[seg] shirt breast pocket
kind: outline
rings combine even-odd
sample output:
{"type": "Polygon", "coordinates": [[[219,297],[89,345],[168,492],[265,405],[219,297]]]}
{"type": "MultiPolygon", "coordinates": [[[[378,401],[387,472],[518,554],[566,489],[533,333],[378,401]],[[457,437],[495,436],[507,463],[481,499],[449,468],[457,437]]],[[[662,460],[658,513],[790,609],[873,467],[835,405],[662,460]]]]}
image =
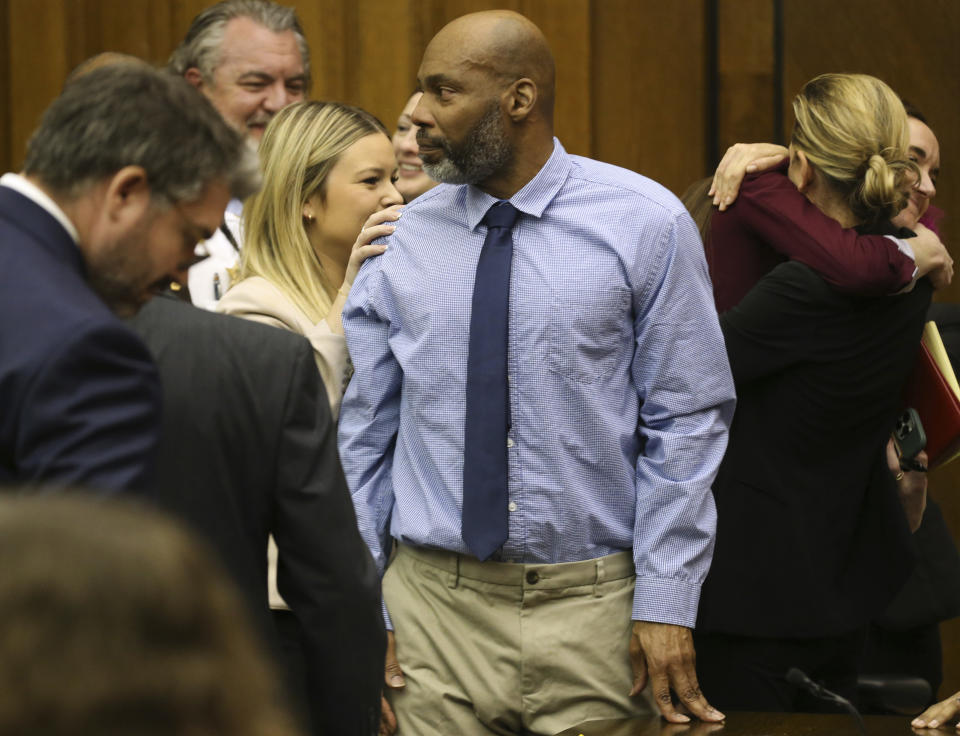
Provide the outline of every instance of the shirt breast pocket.
{"type": "Polygon", "coordinates": [[[625,349],[632,340],[633,332],[630,316],[631,293],[627,287],[617,286],[597,289],[595,284],[569,287],[553,293],[553,312],[550,320],[548,366],[551,371],[567,379],[581,383],[590,383],[610,373],[616,365],[618,360],[630,355],[625,349]]]}

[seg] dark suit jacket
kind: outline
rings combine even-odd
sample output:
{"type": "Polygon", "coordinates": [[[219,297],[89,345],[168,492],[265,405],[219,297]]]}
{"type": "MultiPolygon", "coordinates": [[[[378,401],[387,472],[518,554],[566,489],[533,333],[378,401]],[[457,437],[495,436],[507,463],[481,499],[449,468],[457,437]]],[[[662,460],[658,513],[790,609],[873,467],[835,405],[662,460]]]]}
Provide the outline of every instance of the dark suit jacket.
{"type": "Polygon", "coordinates": [[[385,645],[378,574],[361,538],[336,449],[336,430],[308,340],[287,331],[208,312],[163,296],[149,303],[132,322],[155,356],[164,388],[164,419],[154,496],[162,505],[191,524],[212,543],[246,595],[262,628],[267,631],[267,537],[272,532],[280,551],[278,589],[302,625],[307,646],[308,685],[325,733],[368,736],[377,731],[385,645]]]}
{"type": "Polygon", "coordinates": [[[6,186],[0,188],[0,419],[0,485],[73,485],[108,491],[143,487],[151,469],[159,431],[160,391],[157,373],[143,343],[111,313],[86,282],[80,250],[58,221],[32,201],[6,186]]]}
{"type": "Polygon", "coordinates": [[[714,560],[701,599],[697,630],[745,635],[786,637],[834,635],[854,630],[884,609],[906,578],[912,566],[910,535],[884,455],[885,443],[901,405],[901,389],[915,359],[931,290],[925,278],[907,295],[868,298],[840,295],[804,265],[793,262],[781,265],[765,276],[738,306],[721,317],[738,398],[728,449],[714,486],[719,517],[714,560]]]}

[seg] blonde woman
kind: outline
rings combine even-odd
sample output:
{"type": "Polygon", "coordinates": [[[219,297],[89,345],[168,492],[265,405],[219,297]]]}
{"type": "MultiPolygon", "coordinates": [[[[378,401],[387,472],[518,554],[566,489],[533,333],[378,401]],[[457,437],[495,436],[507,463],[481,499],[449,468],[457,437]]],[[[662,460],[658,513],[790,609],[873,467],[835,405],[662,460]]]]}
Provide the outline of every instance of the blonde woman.
{"type": "MultiPolygon", "coordinates": [[[[899,589],[911,567],[910,531],[886,457],[886,441],[900,407],[900,390],[912,366],[932,288],[925,277],[908,294],[868,296],[839,292],[807,266],[795,261],[774,266],[720,319],[739,399],[726,454],[713,487],[719,522],[711,570],[702,592],[695,636],[699,682],[720,710],[830,710],[805,690],[793,667],[849,699],[854,699],[858,656],[866,626],[899,589]]],[[[747,202],[761,191],[774,212],[802,205],[813,207],[841,225],[864,233],[905,235],[889,223],[905,204],[917,167],[909,161],[907,116],[897,96],[881,81],[865,75],[830,74],[809,81],[794,100],[795,123],[786,173],[770,171],[744,183],[742,198],[711,218],[710,233],[715,258],[732,268],[758,269],[743,246],[774,230],[778,219],[762,218],[747,202]]]]}
{"type": "MultiPolygon", "coordinates": [[[[244,248],[238,280],[218,303],[217,310],[300,333],[310,339],[334,417],[338,414],[350,366],[340,315],[357,271],[366,258],[382,253],[385,247],[370,242],[393,231],[402,200],[393,183],[396,169],[392,145],[383,124],[362,109],[331,102],[309,101],[290,105],[275,116],[264,133],[259,150],[264,177],[262,190],[244,203],[244,248]]],[[[276,590],[278,550],[271,537],[268,553],[269,566],[268,581],[270,604],[282,646],[282,654],[291,683],[306,683],[305,644],[300,624],[276,590]]]]}
{"type": "Polygon", "coordinates": [[[218,303],[218,310],[301,333],[311,341],[333,412],[336,417],[349,374],[349,360],[341,322],[341,312],[356,273],[365,258],[383,253],[385,246],[370,244],[378,237],[391,233],[403,200],[394,185],[396,166],[391,142],[384,125],[364,110],[337,103],[313,101],[293,104],[276,115],[265,132],[259,149],[264,178],[263,189],[244,205],[244,246],[238,281],[218,303]]]}

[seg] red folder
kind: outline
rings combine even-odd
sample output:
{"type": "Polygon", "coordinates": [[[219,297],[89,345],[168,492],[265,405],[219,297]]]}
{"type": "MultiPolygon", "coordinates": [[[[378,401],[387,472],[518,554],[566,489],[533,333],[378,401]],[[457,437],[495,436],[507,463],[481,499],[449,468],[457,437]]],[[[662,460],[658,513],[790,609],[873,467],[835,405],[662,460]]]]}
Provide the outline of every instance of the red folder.
{"type": "Polygon", "coordinates": [[[938,467],[956,458],[960,452],[960,387],[935,324],[932,320],[925,325],[918,358],[904,392],[905,406],[914,408],[920,416],[927,439],[926,451],[930,468],[938,467]]]}

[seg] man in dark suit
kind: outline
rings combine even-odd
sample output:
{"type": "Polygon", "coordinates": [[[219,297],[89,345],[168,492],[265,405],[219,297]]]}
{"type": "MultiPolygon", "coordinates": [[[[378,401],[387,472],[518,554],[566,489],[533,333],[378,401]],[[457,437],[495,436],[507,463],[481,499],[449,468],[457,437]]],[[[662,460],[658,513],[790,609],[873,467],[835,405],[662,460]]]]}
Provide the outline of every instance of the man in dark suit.
{"type": "Polygon", "coordinates": [[[8,174],[0,178],[0,407],[0,484],[83,485],[107,492],[144,486],[157,440],[160,398],[157,375],[145,348],[113,314],[132,314],[160,285],[183,279],[196,242],[216,231],[229,196],[244,196],[257,186],[256,162],[238,134],[226,125],[207,100],[183,81],[155,71],[144,64],[123,64],[98,69],[68,84],[61,96],[51,104],[29,143],[22,175],[8,174]]]}
{"type": "Polygon", "coordinates": [[[214,546],[246,596],[256,622],[272,645],[275,637],[267,605],[267,537],[272,533],[280,550],[278,588],[301,629],[303,669],[293,684],[297,698],[307,702],[316,733],[367,736],[377,731],[385,643],[378,574],[360,534],[336,449],[336,431],[309,342],[294,333],[222,315],[213,314],[168,297],[159,297],[145,307],[131,323],[156,359],[165,393],[157,478],[150,493],[160,505],[187,521],[214,546]]]}

